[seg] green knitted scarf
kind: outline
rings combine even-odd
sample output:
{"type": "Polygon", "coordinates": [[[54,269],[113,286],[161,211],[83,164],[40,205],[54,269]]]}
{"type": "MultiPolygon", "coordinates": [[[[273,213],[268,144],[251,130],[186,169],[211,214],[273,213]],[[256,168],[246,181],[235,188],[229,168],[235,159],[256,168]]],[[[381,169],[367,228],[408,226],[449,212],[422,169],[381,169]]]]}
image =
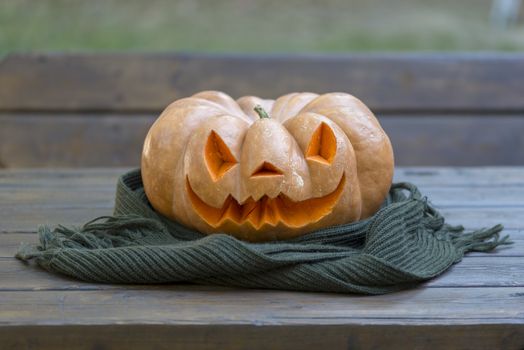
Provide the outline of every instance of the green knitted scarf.
{"type": "Polygon", "coordinates": [[[145,195],[139,169],[120,176],[117,186],[114,216],[97,218],[78,228],[59,226],[53,230],[46,226],[38,228],[40,244],[36,246],[22,245],[16,256],[23,260],[35,259],[40,266],[50,271],[67,275],[86,281],[110,283],[157,283],[186,282],[255,288],[374,294],[393,292],[439,275],[471,251],[488,251],[502,244],[509,244],[508,236],[500,238],[501,225],[466,233],[463,227],[446,225],[442,216],[420,193],[414,185],[407,183],[394,183],[382,208],[371,218],[354,223],[326,228],[295,239],[268,243],[248,243],[224,234],[203,235],[158,215],[150,206],[145,195]]]}

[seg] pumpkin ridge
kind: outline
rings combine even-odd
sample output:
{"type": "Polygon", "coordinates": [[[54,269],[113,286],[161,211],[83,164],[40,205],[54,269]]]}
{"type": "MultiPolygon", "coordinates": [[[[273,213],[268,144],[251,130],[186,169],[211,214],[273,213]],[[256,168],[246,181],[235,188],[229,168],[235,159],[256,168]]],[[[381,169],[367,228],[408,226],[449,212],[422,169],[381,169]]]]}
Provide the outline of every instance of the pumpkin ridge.
{"type": "Polygon", "coordinates": [[[282,122],[282,113],[286,108],[289,103],[294,96],[298,95],[298,93],[293,93],[286,95],[282,96],[275,100],[272,110],[269,112],[272,117],[280,122],[282,122]],[[286,98],[283,105],[279,106],[278,105],[279,109],[275,111],[275,107],[280,99],[286,98]]]}
{"type": "Polygon", "coordinates": [[[302,92],[298,93],[291,97],[287,104],[282,108],[281,112],[281,116],[279,119],[280,122],[283,123],[287,120],[292,118],[296,116],[301,113],[305,106],[318,97],[318,95],[310,92],[302,92]],[[290,105],[299,105],[298,109],[296,106],[290,108],[290,105]],[[308,101],[304,103],[304,97],[308,101]]]}

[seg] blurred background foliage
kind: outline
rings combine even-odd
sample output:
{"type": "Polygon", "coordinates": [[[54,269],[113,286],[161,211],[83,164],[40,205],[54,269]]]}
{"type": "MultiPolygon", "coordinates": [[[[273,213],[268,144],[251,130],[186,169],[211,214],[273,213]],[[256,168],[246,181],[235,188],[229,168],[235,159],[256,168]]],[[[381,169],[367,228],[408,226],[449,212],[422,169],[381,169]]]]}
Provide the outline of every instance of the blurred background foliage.
{"type": "Polygon", "coordinates": [[[520,23],[507,29],[498,28],[490,23],[491,0],[430,1],[400,0],[232,0],[225,1],[201,0],[170,1],[166,0],[102,0],[79,1],[53,0],[0,0],[0,55],[15,51],[114,51],[118,50],[145,51],[267,52],[337,52],[360,51],[405,51],[504,50],[511,51],[524,49],[524,25],[520,23]]]}

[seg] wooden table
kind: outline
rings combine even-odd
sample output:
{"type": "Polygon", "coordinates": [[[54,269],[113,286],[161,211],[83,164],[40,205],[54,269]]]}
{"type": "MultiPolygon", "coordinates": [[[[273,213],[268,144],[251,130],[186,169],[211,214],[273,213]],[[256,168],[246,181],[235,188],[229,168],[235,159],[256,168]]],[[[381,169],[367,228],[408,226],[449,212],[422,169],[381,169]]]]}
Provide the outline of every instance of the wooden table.
{"type": "Polygon", "coordinates": [[[363,296],[236,289],[191,285],[129,286],[86,283],[47,273],[32,265],[27,265],[13,258],[19,242],[36,242],[35,227],[42,223],[79,224],[91,218],[111,212],[116,178],[125,169],[29,170],[2,170],[0,176],[0,349],[115,349],[214,349],[304,349],[419,348],[522,349],[524,345],[524,167],[488,168],[397,168],[396,179],[415,182],[452,223],[462,223],[470,229],[502,223],[516,244],[488,254],[472,253],[443,275],[415,289],[382,296],[363,296]]]}

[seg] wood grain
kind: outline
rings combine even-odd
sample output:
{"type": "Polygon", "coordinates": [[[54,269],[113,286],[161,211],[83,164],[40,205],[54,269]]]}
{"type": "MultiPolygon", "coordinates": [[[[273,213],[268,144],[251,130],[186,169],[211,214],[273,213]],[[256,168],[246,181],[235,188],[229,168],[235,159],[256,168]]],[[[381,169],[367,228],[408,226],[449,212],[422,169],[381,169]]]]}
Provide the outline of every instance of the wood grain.
{"type": "Polygon", "coordinates": [[[131,117],[107,115],[101,116],[95,116],[90,114],[74,118],[68,115],[50,116],[43,118],[34,115],[28,116],[12,114],[6,116],[0,114],[0,163],[5,167],[50,167],[63,166],[67,167],[134,166],[139,166],[140,159],[143,143],[148,130],[156,118],[149,116],[141,116],[131,117]]]}
{"type": "MultiPolygon", "coordinates": [[[[156,118],[155,114],[61,114],[53,115],[0,113],[0,164],[7,168],[26,167],[49,167],[138,166],[145,136],[149,128],[156,118]]],[[[524,116],[520,114],[510,115],[485,115],[481,117],[466,115],[417,115],[407,116],[392,114],[379,117],[384,128],[390,137],[395,151],[396,164],[400,166],[413,165],[469,166],[492,165],[520,165],[524,164],[524,116]]]]}
{"type": "MultiPolygon", "coordinates": [[[[11,257],[20,241],[34,243],[37,224],[80,224],[92,218],[112,212],[116,179],[126,169],[37,169],[0,171],[0,349],[216,349],[360,349],[364,348],[419,349],[524,349],[524,201],[524,167],[449,168],[419,167],[396,169],[395,181],[413,181],[439,207],[449,222],[476,228],[503,222],[516,244],[488,254],[472,253],[441,276],[413,289],[387,295],[371,297],[348,295],[252,290],[190,285],[129,286],[86,283],[47,273],[32,264],[25,264],[11,257]]],[[[379,116],[395,147],[397,165],[524,165],[524,79],[524,54],[495,55],[475,54],[441,55],[340,55],[336,56],[288,55],[261,56],[231,55],[129,54],[30,54],[9,56],[0,60],[0,167],[70,166],[137,166],[145,133],[160,111],[172,100],[206,89],[224,90],[235,97],[248,93],[270,98],[291,91],[348,91],[367,103],[379,116]]]]}
{"type": "MultiPolygon", "coordinates": [[[[103,203],[97,206],[89,207],[60,206],[35,208],[30,206],[8,207],[3,207],[0,213],[0,232],[33,232],[37,226],[44,224],[53,225],[61,224],[68,225],[80,225],[98,216],[111,215],[113,205],[109,203],[103,203]]],[[[475,229],[492,226],[502,222],[507,229],[518,229],[522,228],[522,219],[524,216],[524,207],[455,207],[451,208],[441,208],[440,213],[446,217],[448,223],[455,225],[460,224],[464,225],[468,229],[475,229]]]]}
{"type": "Polygon", "coordinates": [[[524,111],[522,95],[524,88],[524,56],[520,54],[363,54],[341,55],[234,55],[188,54],[135,54],[19,54],[9,55],[0,61],[0,110],[9,111],[94,111],[159,111],[172,101],[207,89],[224,90],[236,98],[249,93],[270,99],[292,91],[311,91],[315,92],[346,91],[356,95],[376,111],[524,111]]]}
{"type": "Polygon", "coordinates": [[[87,283],[48,273],[32,264],[25,264],[11,257],[19,242],[35,243],[35,226],[46,221],[50,223],[79,223],[111,211],[116,178],[127,169],[17,169],[0,171],[0,232],[0,275],[0,349],[7,349],[151,349],[209,349],[213,348],[244,349],[353,349],[382,348],[386,343],[390,349],[422,348],[443,349],[522,349],[524,345],[524,248],[524,205],[521,201],[524,185],[524,167],[451,168],[420,167],[396,169],[395,181],[410,181],[418,184],[452,222],[460,222],[471,228],[503,222],[516,244],[488,254],[471,254],[441,276],[413,289],[387,295],[370,297],[338,294],[253,290],[183,284],[147,286],[137,285],[131,286],[87,283]]]}
{"type": "MultiPolygon", "coordinates": [[[[81,224],[95,217],[111,213],[114,201],[114,193],[117,176],[128,169],[97,170],[92,169],[84,171],[78,170],[13,170],[0,172],[0,232],[34,232],[39,224],[81,224]]],[[[524,202],[522,202],[524,177],[524,168],[502,168],[493,167],[478,169],[456,168],[396,168],[395,181],[411,181],[420,185],[421,190],[442,212],[448,219],[450,223],[463,224],[470,229],[502,223],[509,229],[519,229],[524,211],[524,202]]]]}
{"type": "MultiPolygon", "coordinates": [[[[46,185],[30,184],[24,185],[22,180],[15,183],[3,184],[0,179],[0,208],[16,205],[35,208],[46,207],[107,207],[114,203],[116,184],[116,175],[114,179],[107,178],[97,184],[85,184],[81,179],[63,179],[52,184],[46,185]]],[[[500,206],[509,207],[524,207],[524,187],[514,185],[501,187],[475,186],[434,187],[422,184],[418,186],[422,194],[428,197],[432,204],[439,208],[469,207],[467,208],[500,206]]]]}
{"type": "Polygon", "coordinates": [[[499,189],[506,187],[515,186],[520,187],[524,186],[524,166],[485,166],[483,167],[399,167],[395,169],[394,181],[405,181],[412,182],[420,186],[439,188],[445,187],[446,188],[465,187],[469,188],[482,187],[496,188],[499,189]]]}
{"type": "Polygon", "coordinates": [[[522,287],[444,288],[427,288],[423,287],[375,297],[367,297],[328,293],[302,293],[282,291],[238,289],[207,286],[178,285],[159,289],[100,290],[86,291],[0,291],[0,320],[11,325],[45,325],[158,324],[182,325],[199,324],[298,325],[308,324],[325,325],[348,324],[402,324],[406,325],[449,324],[461,325],[468,324],[524,324],[522,287]]]}
{"type": "Polygon", "coordinates": [[[3,189],[28,189],[49,188],[60,188],[72,190],[77,188],[80,189],[106,189],[113,188],[116,184],[118,177],[133,168],[112,167],[110,168],[32,168],[26,169],[20,168],[0,169],[0,187],[3,189]]]}
{"type": "Polygon", "coordinates": [[[392,115],[384,116],[379,118],[381,123],[391,140],[395,155],[395,161],[397,165],[408,166],[416,165],[455,166],[510,165],[524,165],[524,115],[519,115],[510,116],[496,115],[414,115],[410,116],[392,115]]]}
{"type": "MultiPolygon", "coordinates": [[[[524,166],[495,166],[473,167],[445,167],[425,166],[411,167],[396,167],[394,181],[409,181],[421,186],[438,188],[445,187],[486,187],[501,188],[511,186],[524,186],[524,166]]],[[[112,186],[120,175],[131,168],[121,168],[109,167],[107,168],[17,168],[0,170],[0,186],[14,186],[18,187],[35,186],[41,186],[45,187],[52,186],[92,186],[97,187],[107,185],[112,186]]]]}
{"type": "Polygon", "coordinates": [[[435,326],[375,325],[371,327],[365,324],[331,325],[294,325],[290,326],[274,325],[180,325],[176,326],[143,324],[137,325],[109,325],[26,326],[0,327],[0,342],[5,350],[28,350],[32,349],[49,350],[61,349],[84,350],[104,349],[121,350],[151,349],[166,350],[190,349],[199,350],[213,350],[217,349],[240,350],[248,349],[253,350],[315,350],[323,348],[337,350],[383,349],[386,343],[388,349],[394,350],[419,349],[467,349],[490,350],[494,349],[519,350],[524,346],[524,333],[521,326],[512,324],[498,325],[456,325],[452,326],[440,325],[435,326]]]}

